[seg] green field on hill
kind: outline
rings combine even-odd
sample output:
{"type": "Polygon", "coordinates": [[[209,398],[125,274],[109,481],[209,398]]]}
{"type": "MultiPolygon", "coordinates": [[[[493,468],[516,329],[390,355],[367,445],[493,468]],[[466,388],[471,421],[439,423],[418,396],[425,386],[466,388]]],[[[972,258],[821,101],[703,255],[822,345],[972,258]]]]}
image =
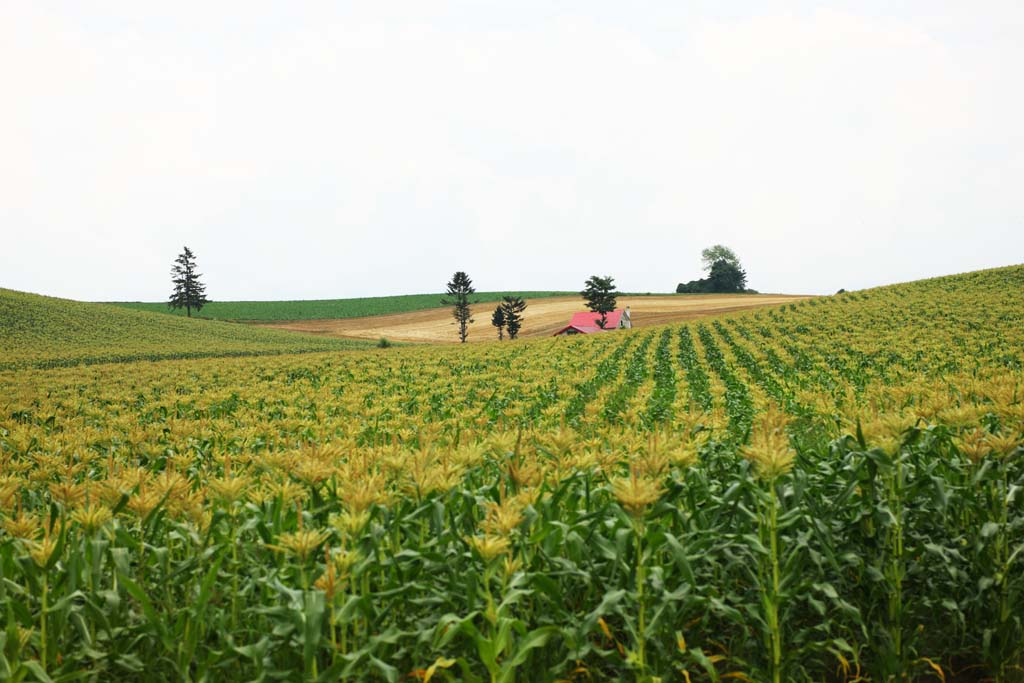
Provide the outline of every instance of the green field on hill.
{"type": "MultiPolygon", "coordinates": [[[[441,307],[442,293],[339,299],[281,301],[215,301],[203,307],[200,317],[218,320],[247,321],[281,321],[350,318],[396,313],[403,313],[441,307]]],[[[471,299],[483,302],[499,301],[505,295],[515,295],[527,298],[540,298],[576,295],[578,292],[546,291],[497,292],[478,292],[471,299]]],[[[110,302],[116,306],[145,311],[185,316],[185,309],[171,309],[163,302],[110,302]]]]}
{"type": "MultiPolygon", "coordinates": [[[[1024,655],[1024,267],[1017,266],[853,292],[676,324],[577,337],[251,358],[221,358],[0,372],[0,590],[8,622],[0,632],[0,671],[5,680],[173,681],[531,682],[1022,683],[1024,655]]],[[[236,324],[190,320],[1,291],[2,352],[28,358],[79,357],[84,347],[141,354],[169,338],[179,347],[284,349],[282,336],[236,324]]]]}
{"type": "Polygon", "coordinates": [[[255,327],[226,322],[180,318],[101,304],[79,302],[0,288],[0,370],[27,367],[45,367],[119,361],[288,353],[337,350],[357,348],[366,344],[255,327]]]}

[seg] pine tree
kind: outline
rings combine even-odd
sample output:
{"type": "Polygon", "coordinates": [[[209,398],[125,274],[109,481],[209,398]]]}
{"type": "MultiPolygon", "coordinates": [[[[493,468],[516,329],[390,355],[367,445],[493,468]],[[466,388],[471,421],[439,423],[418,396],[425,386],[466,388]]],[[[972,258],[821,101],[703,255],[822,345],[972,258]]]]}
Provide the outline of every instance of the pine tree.
{"type": "Polygon", "coordinates": [[[172,281],[174,288],[168,303],[169,308],[179,309],[184,307],[189,318],[193,309],[199,312],[203,306],[209,302],[205,295],[205,286],[200,280],[201,274],[196,271],[195,254],[186,246],[183,251],[176,259],[171,271],[172,281]]]}
{"type": "Polygon", "coordinates": [[[468,336],[468,325],[474,323],[469,304],[477,302],[470,302],[469,297],[476,292],[472,285],[472,281],[464,271],[459,271],[454,274],[452,279],[447,285],[447,297],[441,300],[441,305],[453,305],[453,316],[459,327],[459,339],[464,344],[468,336]]]}
{"type": "Polygon", "coordinates": [[[526,302],[520,297],[516,296],[505,296],[500,307],[503,311],[505,326],[508,332],[510,339],[516,339],[521,328],[523,319],[522,314],[527,306],[526,302]]]}
{"type": "Polygon", "coordinates": [[[614,278],[610,276],[601,277],[596,275],[590,277],[586,282],[581,295],[587,302],[587,307],[592,311],[600,314],[597,324],[602,330],[607,326],[607,314],[615,310],[617,292],[614,285],[614,278]]]}
{"type": "Polygon", "coordinates": [[[502,304],[499,304],[495,309],[492,315],[491,324],[497,329],[499,341],[503,340],[504,329],[506,322],[504,309],[502,304]]]}

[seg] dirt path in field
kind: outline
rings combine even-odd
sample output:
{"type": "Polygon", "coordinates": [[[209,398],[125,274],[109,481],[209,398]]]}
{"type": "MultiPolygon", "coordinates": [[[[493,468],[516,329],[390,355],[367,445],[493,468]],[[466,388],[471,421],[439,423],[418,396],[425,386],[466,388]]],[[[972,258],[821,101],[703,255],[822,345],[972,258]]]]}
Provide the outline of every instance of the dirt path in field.
{"type": "MultiPolygon", "coordinates": [[[[262,324],[268,327],[336,337],[374,340],[384,337],[391,341],[431,343],[454,343],[458,341],[457,328],[452,318],[450,308],[436,308],[421,311],[356,318],[291,321],[262,324]]],[[[796,301],[809,297],[789,295],[664,295],[660,296],[622,296],[617,299],[619,308],[630,307],[634,327],[642,327],[670,323],[717,314],[796,301]]],[[[520,338],[532,338],[549,336],[569,323],[572,313],[587,310],[579,297],[529,299],[520,338]]],[[[476,322],[470,326],[469,341],[491,341],[496,339],[496,331],[489,323],[496,302],[475,304],[471,309],[476,322]]]]}

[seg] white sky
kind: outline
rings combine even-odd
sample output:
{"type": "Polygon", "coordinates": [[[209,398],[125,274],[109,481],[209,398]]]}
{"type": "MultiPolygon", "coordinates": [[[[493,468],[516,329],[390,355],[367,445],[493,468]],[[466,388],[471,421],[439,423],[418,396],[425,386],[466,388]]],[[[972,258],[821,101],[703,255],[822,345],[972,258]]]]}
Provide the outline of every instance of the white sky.
{"type": "Polygon", "coordinates": [[[1024,261],[1024,2],[857,1],[828,3],[467,1],[463,2],[182,2],[0,0],[0,286],[87,300],[163,300],[170,291],[168,269],[184,243],[195,250],[212,299],[326,298],[440,291],[453,271],[466,269],[479,289],[579,289],[589,274],[612,274],[623,291],[665,291],[700,274],[699,250],[715,242],[732,246],[747,269],[750,286],[762,291],[826,293],[1024,261]]]}

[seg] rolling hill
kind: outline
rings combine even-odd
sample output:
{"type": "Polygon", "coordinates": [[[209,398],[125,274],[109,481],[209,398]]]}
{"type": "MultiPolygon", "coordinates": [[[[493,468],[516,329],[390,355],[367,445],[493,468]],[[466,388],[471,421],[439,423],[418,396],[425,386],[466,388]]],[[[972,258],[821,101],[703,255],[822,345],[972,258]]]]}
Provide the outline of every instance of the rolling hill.
{"type": "Polygon", "coordinates": [[[242,355],[254,355],[347,349],[357,347],[359,343],[223,322],[182,318],[100,304],[73,301],[0,288],[0,369],[86,364],[101,362],[242,355]]]}
{"type": "MultiPolygon", "coordinates": [[[[438,293],[338,299],[279,301],[215,301],[203,307],[200,317],[218,320],[243,321],[285,321],[354,318],[443,308],[440,302],[444,295],[438,293]]],[[[515,295],[533,299],[574,294],[570,292],[549,291],[503,292],[478,292],[472,298],[482,303],[499,301],[505,295],[515,295]]],[[[150,312],[185,316],[185,310],[169,309],[165,302],[108,302],[112,305],[150,312]]]]}
{"type": "MultiPolygon", "coordinates": [[[[419,343],[458,343],[450,309],[430,308],[416,311],[354,318],[283,321],[264,324],[276,328],[336,337],[371,340],[383,337],[393,341],[419,343]]],[[[647,327],[737,311],[800,301],[806,298],[801,296],[748,294],[650,295],[624,295],[618,297],[618,308],[631,307],[634,327],[647,327]]],[[[574,312],[585,310],[582,300],[578,295],[567,297],[550,297],[528,299],[520,339],[548,337],[566,325],[574,312]]],[[[495,329],[489,324],[494,302],[472,305],[472,312],[476,321],[470,328],[468,342],[491,341],[496,338],[495,329]]]]}

